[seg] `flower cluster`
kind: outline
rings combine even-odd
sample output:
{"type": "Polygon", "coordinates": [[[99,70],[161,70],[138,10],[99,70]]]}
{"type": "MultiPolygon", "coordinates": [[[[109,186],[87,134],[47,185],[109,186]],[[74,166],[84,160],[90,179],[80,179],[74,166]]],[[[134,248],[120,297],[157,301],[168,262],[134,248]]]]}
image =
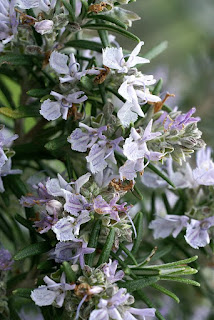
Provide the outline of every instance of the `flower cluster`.
{"type": "Polygon", "coordinates": [[[65,282],[65,275],[63,272],[59,282],[55,282],[46,275],[43,279],[46,285],[42,285],[38,288],[32,291],[31,297],[37,305],[42,306],[54,305],[61,308],[65,300],[65,308],[68,312],[69,316],[78,319],[79,317],[84,319],[89,317],[89,320],[94,320],[98,318],[111,319],[118,319],[118,320],[127,318],[134,319],[138,319],[134,316],[139,316],[144,319],[155,316],[155,308],[143,309],[135,308],[131,306],[134,302],[134,297],[129,294],[126,289],[118,287],[117,282],[123,279],[124,275],[123,271],[117,271],[118,262],[115,259],[112,263],[111,259],[108,264],[103,264],[97,268],[91,268],[87,266],[83,269],[83,275],[79,277],[77,283],[71,285],[65,282]],[[86,307],[88,301],[90,301],[89,307],[86,307]]]}
{"type": "Polygon", "coordinates": [[[120,198],[119,194],[115,194],[113,198],[108,202],[103,198],[101,194],[95,196],[93,193],[87,193],[83,186],[90,180],[90,174],[88,173],[73,182],[68,183],[58,174],[58,178],[48,179],[45,183],[41,183],[33,186],[37,193],[37,195],[30,194],[21,198],[20,202],[23,206],[28,208],[36,206],[40,212],[35,219],[34,226],[40,234],[47,233],[50,229],[54,232],[58,241],[55,247],[50,253],[50,258],[54,259],[58,263],[65,261],[70,261],[74,264],[79,262],[82,269],[85,266],[84,255],[93,253],[96,249],[88,247],[89,229],[95,219],[100,219],[108,234],[109,228],[113,226],[117,229],[121,229],[119,237],[128,232],[131,228],[129,212],[130,206],[126,206],[126,203],[116,204],[120,198]]]}

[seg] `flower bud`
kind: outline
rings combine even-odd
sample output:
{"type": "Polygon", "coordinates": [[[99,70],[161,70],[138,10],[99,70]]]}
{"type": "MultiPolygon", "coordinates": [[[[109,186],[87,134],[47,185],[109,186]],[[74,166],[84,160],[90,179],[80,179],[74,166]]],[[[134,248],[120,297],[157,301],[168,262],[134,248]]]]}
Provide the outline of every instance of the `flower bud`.
{"type": "Polygon", "coordinates": [[[59,201],[55,200],[51,200],[47,202],[46,207],[47,212],[51,215],[56,214],[57,212],[57,214],[61,211],[62,207],[62,205],[59,201]]]}
{"type": "Polygon", "coordinates": [[[36,31],[42,35],[45,34],[52,33],[53,29],[53,21],[49,20],[43,20],[39,22],[36,22],[34,26],[36,31]]]}

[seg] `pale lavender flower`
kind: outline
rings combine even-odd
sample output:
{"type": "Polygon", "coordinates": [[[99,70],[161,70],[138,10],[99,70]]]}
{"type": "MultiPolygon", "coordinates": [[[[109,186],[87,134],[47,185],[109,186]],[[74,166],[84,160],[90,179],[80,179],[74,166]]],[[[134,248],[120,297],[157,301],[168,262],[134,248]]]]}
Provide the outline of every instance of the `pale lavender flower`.
{"type": "Polygon", "coordinates": [[[38,229],[36,230],[41,234],[45,233],[52,229],[53,226],[57,223],[58,219],[58,215],[56,211],[52,214],[51,215],[47,213],[42,211],[40,214],[40,218],[37,222],[36,220],[33,226],[38,229]]]}
{"type": "Polygon", "coordinates": [[[151,62],[147,59],[140,57],[138,57],[138,55],[144,42],[142,41],[137,44],[137,45],[131,53],[127,61],[125,59],[126,56],[123,55],[123,52],[121,47],[117,48],[112,47],[103,49],[103,65],[104,65],[111,69],[117,70],[117,72],[122,73],[126,73],[130,70],[129,69],[134,67],[135,65],[140,64],[148,63],[151,62]]]}
{"type": "Polygon", "coordinates": [[[118,170],[117,165],[115,164],[108,164],[108,167],[107,167],[102,171],[95,174],[94,175],[95,182],[96,182],[99,187],[104,188],[108,186],[110,182],[114,179],[119,179],[118,170]]]}
{"type": "Polygon", "coordinates": [[[72,186],[72,191],[76,193],[77,194],[81,193],[80,192],[81,187],[85,184],[87,183],[91,176],[91,174],[89,173],[87,173],[81,176],[75,181],[74,182],[70,182],[69,185],[73,185],[75,187],[73,188],[72,186]]]}
{"type": "Polygon", "coordinates": [[[95,212],[102,215],[109,215],[110,218],[116,221],[120,221],[120,217],[119,214],[123,215],[128,215],[128,210],[130,209],[130,205],[126,207],[126,202],[125,202],[121,204],[117,204],[117,202],[119,199],[119,195],[117,195],[113,198],[111,199],[109,203],[108,203],[103,199],[101,195],[99,195],[93,200],[93,204],[94,210],[95,212]]]}
{"type": "Polygon", "coordinates": [[[111,284],[116,282],[122,280],[125,274],[122,270],[118,271],[117,272],[118,262],[119,261],[115,260],[114,259],[113,263],[111,259],[110,259],[108,264],[105,264],[102,269],[104,273],[106,276],[108,282],[111,283],[111,284]]]}
{"type": "Polygon", "coordinates": [[[85,267],[84,255],[93,253],[96,249],[87,247],[87,243],[81,239],[75,239],[71,241],[61,242],[57,243],[55,249],[50,254],[50,258],[54,258],[57,263],[61,263],[64,261],[70,261],[74,264],[75,264],[79,261],[81,268],[85,267]]]}
{"type": "Polygon", "coordinates": [[[196,160],[197,166],[193,171],[193,177],[196,182],[200,185],[204,185],[208,186],[210,185],[214,185],[214,163],[211,158],[211,154],[212,152],[211,148],[207,147],[206,149],[204,148],[196,152],[196,160]]]}
{"type": "Polygon", "coordinates": [[[78,151],[81,152],[85,152],[95,144],[98,139],[104,140],[107,138],[102,133],[107,130],[107,126],[103,126],[99,128],[92,128],[82,123],[79,124],[80,128],[75,129],[68,138],[68,142],[72,144],[71,145],[72,150],[78,151]]]}
{"type": "Polygon", "coordinates": [[[190,224],[187,224],[187,228],[186,232],[185,239],[189,245],[196,249],[199,249],[199,247],[203,247],[210,243],[210,239],[208,231],[210,228],[214,226],[214,216],[211,217],[207,218],[206,218],[200,221],[193,219],[192,218],[190,224]]]}
{"type": "Polygon", "coordinates": [[[1,168],[0,166],[0,192],[4,192],[5,190],[3,184],[2,177],[4,177],[8,175],[12,175],[21,174],[22,172],[21,170],[17,169],[11,169],[12,163],[11,158],[9,158],[1,168]]]}
{"type": "Polygon", "coordinates": [[[123,319],[132,320],[137,320],[137,319],[134,315],[140,316],[141,319],[146,319],[147,315],[149,317],[154,317],[155,315],[155,310],[154,308],[146,309],[138,309],[130,307],[129,306],[130,301],[129,303],[130,298],[133,299],[133,298],[130,294],[126,293],[126,289],[122,288],[120,290],[109,299],[108,300],[104,299],[100,299],[97,310],[93,310],[91,314],[90,315],[89,320],[98,320],[96,319],[108,320],[112,319],[119,320],[125,320],[123,319]]]}
{"type": "Polygon", "coordinates": [[[172,234],[172,235],[175,239],[185,226],[186,227],[187,227],[189,218],[187,216],[171,215],[166,215],[163,217],[158,217],[149,224],[149,228],[154,230],[153,231],[153,235],[155,239],[160,238],[165,238],[172,234]]]}
{"type": "Polygon", "coordinates": [[[64,209],[72,215],[76,217],[81,213],[84,211],[90,210],[91,206],[88,202],[83,196],[79,194],[75,194],[67,191],[66,193],[65,191],[65,199],[66,201],[64,205],[64,209]]]}
{"type": "Polygon", "coordinates": [[[117,162],[115,158],[114,153],[115,151],[122,152],[121,147],[120,149],[119,144],[123,139],[124,138],[120,137],[113,140],[101,140],[94,144],[91,149],[88,156],[87,155],[86,159],[89,164],[90,171],[93,173],[97,173],[103,171],[108,165],[108,163],[112,164],[110,163],[116,164],[117,162]]]}
{"type": "Polygon", "coordinates": [[[19,7],[21,9],[26,9],[35,8],[39,6],[39,4],[40,0],[16,0],[15,3],[15,5],[19,7]]]}
{"type": "Polygon", "coordinates": [[[8,250],[1,248],[0,251],[0,271],[6,271],[11,269],[14,262],[12,258],[12,256],[10,252],[8,250]]]}
{"type": "Polygon", "coordinates": [[[53,25],[54,25],[52,20],[41,20],[43,21],[36,22],[34,25],[36,32],[40,33],[41,35],[46,34],[52,33],[53,31],[53,25]]]}
{"type": "MultiPolygon", "coordinates": [[[[155,122],[155,124],[163,124],[165,130],[177,130],[179,131],[186,127],[188,125],[194,123],[196,123],[201,120],[200,119],[199,117],[192,117],[192,114],[196,112],[196,108],[191,108],[186,114],[182,114],[182,113],[178,115],[173,119],[170,118],[167,112],[163,112],[161,116],[155,122]]],[[[177,108],[174,108],[173,112],[177,112],[177,108]]]]}
{"type": "Polygon", "coordinates": [[[80,104],[86,101],[87,100],[87,96],[86,95],[85,96],[83,91],[78,91],[74,93],[65,96],[53,91],[51,91],[51,95],[55,97],[58,101],[52,101],[49,99],[45,100],[41,105],[41,108],[40,113],[43,117],[49,121],[58,119],[61,115],[64,120],[67,120],[68,113],[69,109],[73,107],[73,104],[80,104]]]}
{"type": "Polygon", "coordinates": [[[80,71],[80,65],[76,61],[74,54],[72,53],[68,56],[64,54],[62,54],[56,51],[53,51],[50,57],[50,65],[58,74],[62,74],[65,76],[59,78],[61,83],[69,82],[80,81],[83,76],[90,75],[99,75],[101,70],[106,70],[103,68],[91,69],[80,71]]]}
{"type": "Polygon", "coordinates": [[[157,161],[161,159],[164,155],[164,154],[157,152],[149,150],[148,149],[146,142],[155,139],[162,134],[159,132],[152,132],[152,119],[148,124],[144,131],[142,136],[133,128],[131,128],[131,132],[130,137],[126,139],[123,148],[123,153],[128,159],[125,163],[119,170],[121,178],[122,179],[134,180],[136,176],[136,172],[141,172],[145,169],[144,160],[145,157],[149,161],[157,161]]]}
{"type": "Polygon", "coordinates": [[[58,241],[67,241],[72,240],[74,241],[76,236],[79,235],[80,227],[83,224],[87,222],[91,219],[87,210],[83,210],[79,216],[75,218],[70,216],[69,216],[59,219],[57,223],[53,225],[52,229],[56,235],[58,241]]]}
{"type": "Polygon", "coordinates": [[[45,204],[54,199],[52,195],[49,193],[48,192],[46,186],[42,183],[41,182],[37,185],[34,185],[35,190],[36,188],[37,196],[30,194],[26,196],[22,196],[20,200],[20,204],[25,207],[29,207],[28,208],[35,206],[33,205],[41,205],[45,204]]]}
{"type": "Polygon", "coordinates": [[[57,283],[51,279],[47,276],[45,276],[43,280],[46,284],[47,285],[42,285],[32,291],[31,292],[31,298],[35,303],[36,305],[41,306],[55,305],[56,307],[61,308],[63,305],[66,294],[67,291],[74,290],[76,285],[75,284],[71,285],[67,283],[66,284],[65,273],[62,273],[62,275],[60,279],[60,283],[57,283]]]}
{"type": "Polygon", "coordinates": [[[12,40],[13,40],[15,34],[17,33],[18,21],[14,7],[15,4],[15,0],[7,1],[9,0],[0,0],[0,41],[2,41],[2,45],[4,45],[8,43],[12,40]]]}
{"type": "Polygon", "coordinates": [[[52,178],[51,180],[49,177],[46,183],[46,189],[49,195],[50,195],[54,197],[65,197],[65,192],[67,191],[72,192],[73,190],[73,189],[65,179],[59,174],[58,173],[57,178],[52,178]]]}

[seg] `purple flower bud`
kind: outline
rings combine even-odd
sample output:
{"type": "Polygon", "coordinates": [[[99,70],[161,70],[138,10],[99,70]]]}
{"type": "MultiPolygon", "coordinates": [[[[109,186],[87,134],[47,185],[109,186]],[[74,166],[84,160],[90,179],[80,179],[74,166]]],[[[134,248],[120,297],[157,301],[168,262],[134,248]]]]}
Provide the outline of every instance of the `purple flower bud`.
{"type": "Polygon", "coordinates": [[[8,250],[4,249],[0,249],[0,271],[4,271],[9,270],[11,269],[14,262],[12,259],[12,255],[11,254],[8,250]]]}

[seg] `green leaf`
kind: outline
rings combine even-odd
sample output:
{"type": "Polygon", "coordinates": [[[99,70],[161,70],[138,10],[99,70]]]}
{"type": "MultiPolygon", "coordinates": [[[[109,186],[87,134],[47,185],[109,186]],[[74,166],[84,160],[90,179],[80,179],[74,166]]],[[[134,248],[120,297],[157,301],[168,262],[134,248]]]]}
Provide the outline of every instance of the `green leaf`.
{"type": "Polygon", "coordinates": [[[115,235],[115,229],[113,228],[111,228],[105,244],[103,247],[100,257],[99,256],[98,266],[108,261],[112,247],[114,243],[115,235]]]}
{"type": "Polygon", "coordinates": [[[164,180],[174,188],[176,188],[172,181],[162,172],[156,167],[152,164],[150,162],[148,165],[148,169],[149,168],[164,180]]]}
{"type": "Polygon", "coordinates": [[[14,260],[18,260],[16,261],[22,260],[29,257],[41,254],[46,252],[50,250],[51,249],[51,245],[47,242],[42,241],[42,242],[35,243],[28,246],[19,251],[14,257],[14,260]]]}
{"type": "Polygon", "coordinates": [[[153,95],[158,95],[160,92],[162,88],[163,84],[163,80],[161,79],[159,79],[154,88],[152,92],[153,95]]]}
{"type": "Polygon", "coordinates": [[[19,288],[13,291],[14,296],[15,295],[23,298],[31,299],[30,296],[32,289],[26,288],[19,288]]]}
{"type": "Polygon", "coordinates": [[[66,43],[65,46],[68,47],[68,46],[73,47],[77,49],[82,49],[95,51],[101,53],[102,51],[102,45],[99,43],[87,40],[73,40],[66,43]]]}
{"type": "Polygon", "coordinates": [[[72,21],[76,20],[75,19],[75,13],[71,5],[65,0],[61,0],[61,1],[65,7],[68,11],[72,21]]]}
{"type": "Polygon", "coordinates": [[[11,92],[8,88],[7,84],[0,78],[0,86],[1,90],[8,102],[10,107],[13,109],[15,108],[15,105],[12,97],[11,92]]]}
{"type": "Polygon", "coordinates": [[[5,64],[11,65],[14,66],[32,66],[32,56],[28,55],[18,54],[9,53],[11,54],[4,55],[0,57],[0,65],[5,64]]]}
{"type": "MultiPolygon", "coordinates": [[[[137,262],[135,258],[132,253],[133,252],[130,252],[128,248],[124,245],[121,243],[120,242],[119,247],[127,254],[128,258],[127,260],[132,260],[132,261],[136,266],[137,264],[137,262]]],[[[125,261],[126,263],[128,262],[126,261],[125,261]]]]}
{"type": "Polygon", "coordinates": [[[44,89],[32,89],[26,92],[27,94],[28,95],[32,97],[39,98],[41,98],[49,94],[51,90],[50,88],[46,88],[44,89]]]}
{"type": "Polygon", "coordinates": [[[93,14],[92,14],[88,15],[89,20],[90,19],[94,19],[96,20],[98,19],[107,21],[119,26],[120,27],[124,29],[127,29],[127,25],[121,21],[108,15],[96,14],[97,15],[93,14]]]}
{"type": "Polygon", "coordinates": [[[53,260],[46,260],[48,261],[43,261],[37,265],[37,269],[40,270],[41,270],[45,273],[46,272],[47,274],[47,272],[49,273],[55,265],[54,264],[53,260]]]}
{"type": "Polygon", "coordinates": [[[149,269],[139,268],[135,268],[137,269],[132,269],[132,271],[135,275],[140,276],[156,276],[160,274],[160,271],[156,269],[149,269]]]}
{"type": "Polygon", "coordinates": [[[168,46],[168,42],[166,41],[164,41],[162,42],[153,48],[148,52],[144,55],[142,56],[145,58],[149,59],[149,60],[153,59],[159,55],[164,51],[166,50],[168,46]]]}
{"type": "Polygon", "coordinates": [[[135,41],[140,42],[140,39],[136,36],[130,32],[121,28],[117,26],[106,24],[97,23],[95,24],[86,24],[82,26],[82,29],[99,30],[104,30],[112,32],[115,32],[122,35],[135,41]]]}
{"type": "Polygon", "coordinates": [[[189,279],[187,279],[179,277],[173,276],[175,277],[171,276],[162,276],[161,275],[160,280],[177,281],[176,282],[184,283],[186,284],[200,287],[200,283],[197,282],[193,280],[189,279]]]}
{"type": "MultiPolygon", "coordinates": [[[[101,220],[96,220],[89,239],[88,246],[90,248],[97,248],[98,240],[100,232],[101,226],[101,220]]],[[[96,254],[96,249],[94,252],[88,255],[86,255],[85,260],[86,264],[89,266],[93,266],[93,264],[94,258],[96,254]]]]}
{"type": "Polygon", "coordinates": [[[61,136],[59,137],[54,139],[45,144],[45,148],[50,151],[54,151],[57,150],[61,148],[68,143],[67,140],[67,136],[61,136]]]}
{"type": "Polygon", "coordinates": [[[135,226],[137,234],[137,236],[134,240],[134,242],[133,246],[132,251],[131,251],[133,255],[137,254],[138,251],[142,241],[143,235],[143,214],[144,213],[140,212],[136,215],[135,222],[135,226]]]}
{"type": "Polygon", "coordinates": [[[63,267],[62,267],[66,275],[67,281],[72,283],[76,281],[76,275],[74,271],[72,269],[70,265],[67,261],[64,261],[63,263],[63,267]]]}
{"type": "MultiPolygon", "coordinates": [[[[107,30],[98,30],[98,33],[102,44],[104,48],[110,46],[108,34],[107,30]]],[[[105,23],[104,24],[105,26],[105,23]]]]}
{"type": "Polygon", "coordinates": [[[155,284],[150,285],[155,289],[170,297],[176,301],[178,304],[180,301],[180,300],[174,293],[167,289],[163,287],[158,284],[155,283],[155,284]]]}
{"type": "Polygon", "coordinates": [[[120,281],[118,283],[119,287],[126,288],[128,292],[131,292],[142,289],[143,288],[151,285],[161,279],[157,276],[149,276],[147,277],[143,277],[139,279],[135,280],[128,281],[124,282],[120,281]]]}
{"type": "MultiPolygon", "coordinates": [[[[169,263],[168,263],[161,265],[153,265],[150,267],[154,268],[152,269],[157,268],[157,269],[166,268],[178,266],[182,266],[193,262],[197,260],[198,258],[198,256],[193,256],[193,257],[186,259],[181,260],[169,263]]],[[[144,268],[149,268],[149,266],[147,267],[144,268]]]]}
{"type": "Polygon", "coordinates": [[[0,110],[0,114],[2,114],[10,118],[17,119],[29,117],[38,117],[40,116],[39,109],[40,111],[40,106],[36,105],[38,106],[33,105],[35,106],[26,106],[20,107],[14,110],[6,107],[1,107],[0,110]]]}

